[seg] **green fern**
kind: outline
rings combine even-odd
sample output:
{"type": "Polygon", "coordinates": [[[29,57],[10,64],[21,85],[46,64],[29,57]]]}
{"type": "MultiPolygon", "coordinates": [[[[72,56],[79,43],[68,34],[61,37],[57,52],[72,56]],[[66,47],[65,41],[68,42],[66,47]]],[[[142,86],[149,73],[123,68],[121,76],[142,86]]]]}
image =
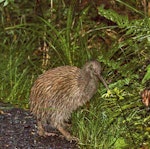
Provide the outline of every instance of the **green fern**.
{"type": "Polygon", "coordinates": [[[146,81],[150,80],[150,65],[148,65],[146,69],[147,69],[147,71],[143,79],[142,78],[142,83],[143,85],[146,81]]]}
{"type": "Polygon", "coordinates": [[[126,27],[129,23],[128,17],[126,16],[119,15],[119,14],[112,10],[111,9],[107,10],[105,9],[101,6],[102,7],[98,7],[98,9],[99,15],[100,15],[108,19],[109,20],[110,20],[115,23],[121,28],[122,28],[126,27]]]}

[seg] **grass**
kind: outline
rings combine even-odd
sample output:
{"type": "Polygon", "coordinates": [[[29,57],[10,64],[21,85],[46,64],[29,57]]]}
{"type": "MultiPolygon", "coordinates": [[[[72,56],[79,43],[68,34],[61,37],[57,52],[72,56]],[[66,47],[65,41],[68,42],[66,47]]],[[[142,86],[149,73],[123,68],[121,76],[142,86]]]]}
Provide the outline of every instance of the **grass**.
{"type": "Polygon", "coordinates": [[[9,50],[9,54],[8,52],[6,56],[4,53],[1,53],[1,58],[3,57],[1,65],[1,77],[0,75],[1,83],[1,92],[0,96],[2,101],[17,105],[22,107],[28,107],[28,98],[30,87],[29,83],[30,85],[32,82],[33,81],[28,78],[30,78],[28,74],[29,73],[29,69],[28,66],[21,66],[24,60],[23,58],[24,54],[23,52],[15,55],[12,52],[10,48],[9,50]],[[25,68],[20,68],[23,67],[25,68]]]}
{"type": "Polygon", "coordinates": [[[138,98],[136,97],[134,102],[130,103],[130,98],[125,96],[121,101],[117,101],[116,98],[116,89],[111,91],[115,91],[110,94],[115,96],[113,97],[106,98],[107,94],[103,96],[99,94],[95,96],[90,103],[90,107],[89,108],[85,106],[85,107],[80,109],[78,112],[73,115],[73,122],[75,122],[75,124],[73,124],[73,128],[74,134],[78,136],[80,138],[81,142],[79,142],[80,147],[83,148],[90,148],[88,149],[95,148],[125,148],[138,147],[140,143],[139,135],[137,132],[137,136],[133,136],[135,132],[133,131],[137,130],[133,127],[136,127],[134,123],[139,123],[139,119],[143,119],[140,112],[140,108],[138,107],[134,107],[136,103],[136,105],[140,105],[140,100],[135,100],[138,98]]]}
{"type": "Polygon", "coordinates": [[[102,63],[103,69],[103,75],[107,80],[109,82],[110,92],[106,92],[106,90],[101,83],[97,94],[92,99],[89,105],[88,104],[78,109],[78,111],[72,114],[72,133],[80,139],[79,144],[80,148],[92,149],[95,148],[113,148],[117,149],[128,148],[137,148],[148,143],[150,139],[149,134],[149,117],[141,102],[139,93],[146,85],[140,83],[146,72],[143,68],[149,58],[150,52],[146,49],[149,49],[149,26],[147,26],[149,19],[138,20],[130,22],[127,17],[124,17],[112,11],[106,10],[102,8],[98,8],[99,12],[104,16],[117,24],[114,26],[108,26],[102,23],[91,22],[87,17],[91,7],[84,8],[78,17],[74,15],[72,7],[66,9],[64,17],[60,22],[60,27],[55,21],[55,17],[52,16],[51,20],[44,18],[38,16],[35,20],[38,22],[21,22],[7,24],[4,16],[1,16],[0,41],[1,52],[0,53],[0,79],[1,83],[0,90],[0,100],[4,102],[9,102],[15,106],[28,109],[29,107],[28,103],[29,99],[30,89],[37,76],[47,69],[63,65],[73,65],[81,67],[88,59],[97,59],[102,63]],[[106,36],[107,29],[118,34],[112,40],[112,36],[106,36]],[[106,39],[111,41],[111,43],[107,45],[106,39]],[[110,13],[113,14],[110,19],[110,13]],[[125,20],[123,22],[119,20],[125,20]],[[42,64],[48,61],[48,63],[42,64]]]}

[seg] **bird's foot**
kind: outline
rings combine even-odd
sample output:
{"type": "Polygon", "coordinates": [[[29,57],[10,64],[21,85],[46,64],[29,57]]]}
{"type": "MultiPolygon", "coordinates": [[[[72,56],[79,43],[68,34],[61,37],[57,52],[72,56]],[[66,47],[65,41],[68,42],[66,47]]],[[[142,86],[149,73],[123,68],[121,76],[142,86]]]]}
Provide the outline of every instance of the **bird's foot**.
{"type": "Polygon", "coordinates": [[[73,136],[71,136],[69,132],[65,130],[62,126],[57,126],[57,128],[66,139],[67,140],[70,142],[74,141],[78,142],[79,140],[79,139],[73,136]]]}

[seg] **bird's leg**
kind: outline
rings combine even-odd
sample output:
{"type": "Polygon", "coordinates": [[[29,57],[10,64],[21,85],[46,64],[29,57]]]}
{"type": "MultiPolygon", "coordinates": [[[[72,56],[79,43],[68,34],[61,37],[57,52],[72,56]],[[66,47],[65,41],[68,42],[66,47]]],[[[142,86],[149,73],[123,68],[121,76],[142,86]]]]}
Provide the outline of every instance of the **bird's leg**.
{"type": "Polygon", "coordinates": [[[57,128],[60,132],[67,140],[71,142],[74,141],[78,141],[78,138],[77,138],[73,136],[70,136],[72,135],[61,126],[59,125],[58,124],[57,128]]]}
{"type": "Polygon", "coordinates": [[[38,133],[40,136],[44,136],[44,134],[45,132],[43,127],[41,121],[38,121],[37,123],[38,133]]]}
{"type": "Polygon", "coordinates": [[[50,136],[56,136],[56,133],[54,133],[46,132],[43,127],[41,121],[38,121],[37,124],[38,130],[38,134],[41,136],[45,136],[43,137],[50,136]]]}
{"type": "Polygon", "coordinates": [[[65,123],[64,126],[68,128],[69,126],[69,128],[73,125],[70,123],[65,123]]]}
{"type": "Polygon", "coordinates": [[[71,122],[65,121],[62,126],[65,128],[70,128],[72,126],[71,122]]]}

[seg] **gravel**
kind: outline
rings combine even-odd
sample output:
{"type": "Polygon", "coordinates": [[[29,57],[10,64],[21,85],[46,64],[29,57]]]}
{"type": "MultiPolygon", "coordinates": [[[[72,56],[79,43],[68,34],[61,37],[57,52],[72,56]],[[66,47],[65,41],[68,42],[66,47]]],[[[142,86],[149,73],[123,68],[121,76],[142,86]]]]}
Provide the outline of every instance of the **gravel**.
{"type": "Polygon", "coordinates": [[[71,143],[66,140],[65,139],[57,130],[51,130],[57,134],[56,136],[48,137],[42,137],[38,136],[37,131],[36,121],[34,117],[29,113],[31,112],[22,109],[10,107],[7,107],[5,104],[1,103],[0,104],[0,149],[2,148],[3,149],[77,149],[77,144],[74,142],[71,143]]]}

